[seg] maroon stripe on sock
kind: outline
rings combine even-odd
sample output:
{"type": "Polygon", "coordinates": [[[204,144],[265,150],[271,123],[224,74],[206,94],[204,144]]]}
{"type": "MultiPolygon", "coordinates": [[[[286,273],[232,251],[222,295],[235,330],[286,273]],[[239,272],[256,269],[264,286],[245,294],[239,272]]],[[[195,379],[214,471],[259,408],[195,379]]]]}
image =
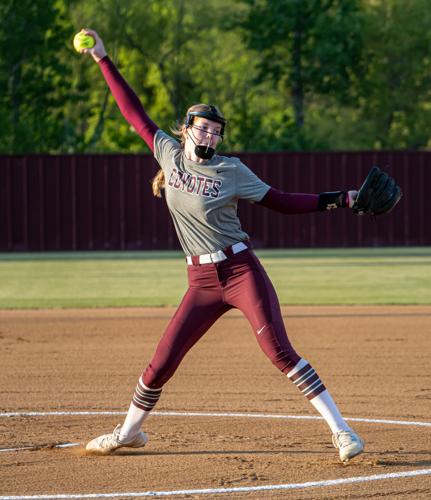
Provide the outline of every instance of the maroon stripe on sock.
{"type": "Polygon", "coordinates": [[[312,368],[310,364],[307,364],[301,369],[290,377],[289,378],[293,383],[308,371],[312,368]]]}
{"type": "Polygon", "coordinates": [[[132,403],[133,405],[140,409],[144,411],[151,411],[152,409],[152,407],[150,408],[143,404],[139,404],[134,398],[132,401],[132,403]]]}
{"type": "Polygon", "coordinates": [[[138,400],[143,400],[149,403],[156,402],[158,401],[159,397],[151,397],[147,395],[143,395],[135,393],[134,398],[136,398],[138,400]]]}
{"type": "Polygon", "coordinates": [[[157,401],[150,402],[150,401],[142,399],[143,398],[137,398],[135,395],[132,400],[133,404],[139,408],[144,409],[147,411],[149,411],[154,407],[157,402],[157,401]]]}
{"type": "Polygon", "coordinates": [[[321,393],[326,390],[326,388],[323,383],[313,391],[307,395],[306,396],[307,399],[311,400],[315,397],[319,395],[321,393]]]}
{"type": "Polygon", "coordinates": [[[298,385],[298,390],[299,388],[302,392],[306,387],[310,387],[315,381],[319,379],[318,375],[314,371],[314,375],[313,375],[305,381],[298,385]]]}
{"type": "Polygon", "coordinates": [[[321,385],[322,385],[322,382],[319,378],[317,381],[312,384],[307,388],[303,391],[302,391],[304,395],[310,393],[308,392],[313,391],[316,389],[321,385]]]}
{"type": "Polygon", "coordinates": [[[161,395],[162,389],[149,389],[143,386],[139,381],[136,387],[133,397],[132,402],[136,407],[145,411],[151,411],[158,401],[161,395]]]}
{"type": "Polygon", "coordinates": [[[139,403],[144,404],[146,404],[150,406],[153,405],[153,406],[157,403],[158,399],[151,399],[146,397],[142,397],[135,394],[133,398],[135,400],[139,403]]]}
{"type": "Polygon", "coordinates": [[[161,392],[155,393],[143,390],[139,387],[136,387],[135,391],[135,395],[140,395],[138,396],[144,397],[150,399],[155,399],[157,400],[160,396],[161,392]]]}
{"type": "Polygon", "coordinates": [[[145,403],[139,402],[136,400],[132,400],[133,405],[142,410],[146,411],[150,411],[154,408],[154,404],[150,406],[145,403]]]}

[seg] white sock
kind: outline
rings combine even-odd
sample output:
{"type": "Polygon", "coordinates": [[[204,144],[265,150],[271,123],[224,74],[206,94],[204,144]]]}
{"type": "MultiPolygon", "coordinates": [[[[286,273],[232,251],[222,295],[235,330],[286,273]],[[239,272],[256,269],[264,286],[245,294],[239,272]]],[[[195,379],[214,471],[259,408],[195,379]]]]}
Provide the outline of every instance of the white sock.
{"type": "Polygon", "coordinates": [[[317,396],[310,400],[310,402],[316,409],[325,420],[331,429],[332,433],[336,433],[343,430],[350,430],[350,428],[343,418],[331,396],[327,390],[325,390],[317,396]]]}
{"type": "Polygon", "coordinates": [[[331,396],[323,384],[315,371],[307,361],[301,358],[294,368],[288,372],[287,376],[301,391],[310,401],[310,402],[325,420],[333,433],[345,430],[350,430],[350,428],[343,418],[331,396]]]}
{"type": "Polygon", "coordinates": [[[150,413],[149,411],[146,411],[136,407],[133,403],[131,403],[126,417],[121,429],[119,439],[120,437],[120,441],[125,442],[132,440],[139,432],[144,422],[148,417],[150,413]]]}

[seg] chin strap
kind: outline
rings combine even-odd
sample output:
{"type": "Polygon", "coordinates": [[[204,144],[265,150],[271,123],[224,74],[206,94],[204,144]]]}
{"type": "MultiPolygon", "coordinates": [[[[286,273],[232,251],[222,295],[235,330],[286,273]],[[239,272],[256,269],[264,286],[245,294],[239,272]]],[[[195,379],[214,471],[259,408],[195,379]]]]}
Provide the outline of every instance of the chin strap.
{"type": "Polygon", "coordinates": [[[196,155],[197,156],[202,159],[207,160],[211,159],[214,155],[216,150],[208,145],[206,146],[204,145],[200,145],[195,142],[195,138],[193,134],[193,131],[189,132],[189,129],[187,129],[187,132],[195,147],[194,151],[196,155]]]}

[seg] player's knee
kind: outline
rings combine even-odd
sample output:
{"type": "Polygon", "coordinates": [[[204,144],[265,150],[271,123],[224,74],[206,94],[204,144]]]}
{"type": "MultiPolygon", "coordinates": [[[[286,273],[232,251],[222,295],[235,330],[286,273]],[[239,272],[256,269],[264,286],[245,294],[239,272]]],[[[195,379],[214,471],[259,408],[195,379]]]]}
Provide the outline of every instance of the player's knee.
{"type": "Polygon", "coordinates": [[[266,355],[277,368],[284,373],[287,373],[301,358],[292,346],[289,341],[285,330],[284,325],[270,324],[261,338],[258,337],[260,346],[266,355]]]}

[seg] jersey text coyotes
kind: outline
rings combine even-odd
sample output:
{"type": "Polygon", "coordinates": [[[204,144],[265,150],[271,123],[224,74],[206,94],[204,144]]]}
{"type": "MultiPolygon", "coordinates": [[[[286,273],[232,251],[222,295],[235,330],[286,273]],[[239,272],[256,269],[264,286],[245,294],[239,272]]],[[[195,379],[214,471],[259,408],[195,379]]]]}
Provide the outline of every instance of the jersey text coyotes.
{"type": "Polygon", "coordinates": [[[214,179],[200,175],[194,175],[181,171],[174,167],[168,181],[169,186],[176,189],[200,196],[215,198],[219,198],[220,190],[223,182],[219,179],[214,179]]]}

